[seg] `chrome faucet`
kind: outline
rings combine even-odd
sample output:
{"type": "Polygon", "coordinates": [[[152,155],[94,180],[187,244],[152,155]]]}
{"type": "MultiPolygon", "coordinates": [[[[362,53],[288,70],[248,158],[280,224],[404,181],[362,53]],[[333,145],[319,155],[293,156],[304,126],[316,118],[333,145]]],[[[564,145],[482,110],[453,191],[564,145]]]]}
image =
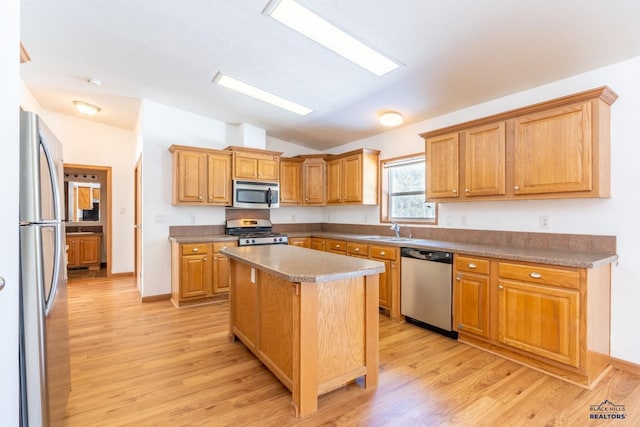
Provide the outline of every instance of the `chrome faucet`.
{"type": "Polygon", "coordinates": [[[390,228],[390,229],[394,231],[396,235],[396,238],[400,238],[400,226],[397,222],[393,222],[390,228]]]}

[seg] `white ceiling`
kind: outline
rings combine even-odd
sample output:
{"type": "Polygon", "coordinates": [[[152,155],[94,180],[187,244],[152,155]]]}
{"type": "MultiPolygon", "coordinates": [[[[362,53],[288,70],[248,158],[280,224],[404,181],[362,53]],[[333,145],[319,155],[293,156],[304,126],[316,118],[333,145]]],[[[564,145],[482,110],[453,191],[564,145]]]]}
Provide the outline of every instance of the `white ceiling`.
{"type": "Polygon", "coordinates": [[[298,0],[305,6],[406,65],[379,78],[287,28],[261,13],[269,0],[120,0],[98,1],[76,0],[21,0],[21,40],[33,60],[21,66],[22,78],[45,109],[73,115],[72,100],[78,99],[97,104],[103,109],[93,120],[133,130],[142,98],[147,99],[231,123],[247,123],[264,128],[271,136],[321,150],[357,140],[387,130],[377,123],[376,114],[387,109],[401,111],[407,124],[640,55],[640,0],[298,0]],[[315,110],[303,118],[210,83],[218,70],[315,110]],[[100,78],[104,83],[98,87],[86,83],[88,77],[100,78]]]}

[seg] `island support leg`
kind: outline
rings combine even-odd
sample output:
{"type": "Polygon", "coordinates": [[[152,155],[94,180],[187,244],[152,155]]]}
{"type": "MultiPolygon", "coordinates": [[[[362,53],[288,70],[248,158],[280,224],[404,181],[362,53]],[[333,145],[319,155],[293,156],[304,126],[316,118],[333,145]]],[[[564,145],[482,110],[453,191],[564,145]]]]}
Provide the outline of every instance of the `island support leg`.
{"type": "Polygon", "coordinates": [[[293,377],[292,403],[297,417],[303,417],[316,411],[318,407],[318,285],[314,283],[298,283],[294,307],[294,319],[300,319],[299,323],[294,321],[293,346],[293,370],[293,377]]]}
{"type": "Polygon", "coordinates": [[[379,313],[378,309],[379,303],[379,274],[371,275],[365,277],[365,351],[365,357],[366,371],[364,384],[366,389],[374,388],[378,385],[379,373],[379,313]]]}

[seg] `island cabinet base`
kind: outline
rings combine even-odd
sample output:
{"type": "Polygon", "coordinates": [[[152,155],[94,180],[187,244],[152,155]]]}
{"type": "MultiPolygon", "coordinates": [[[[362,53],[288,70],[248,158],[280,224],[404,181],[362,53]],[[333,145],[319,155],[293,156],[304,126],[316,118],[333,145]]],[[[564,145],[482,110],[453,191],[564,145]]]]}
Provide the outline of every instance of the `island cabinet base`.
{"type": "Polygon", "coordinates": [[[230,317],[230,340],[240,339],[273,373],[292,393],[292,403],[296,416],[302,417],[318,410],[318,396],[340,387],[364,375],[365,388],[377,387],[378,377],[378,274],[323,282],[292,282],[271,273],[254,268],[238,260],[231,259],[230,317]]]}

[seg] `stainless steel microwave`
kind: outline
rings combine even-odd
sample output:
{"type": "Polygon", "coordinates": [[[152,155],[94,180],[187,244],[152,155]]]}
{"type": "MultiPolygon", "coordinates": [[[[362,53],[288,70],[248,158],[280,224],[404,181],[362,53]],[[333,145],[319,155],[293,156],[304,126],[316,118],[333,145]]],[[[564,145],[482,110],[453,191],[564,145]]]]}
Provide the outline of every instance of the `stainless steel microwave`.
{"type": "Polygon", "coordinates": [[[262,209],[279,208],[279,184],[276,182],[267,182],[249,181],[233,180],[233,207],[244,208],[262,209]]]}

